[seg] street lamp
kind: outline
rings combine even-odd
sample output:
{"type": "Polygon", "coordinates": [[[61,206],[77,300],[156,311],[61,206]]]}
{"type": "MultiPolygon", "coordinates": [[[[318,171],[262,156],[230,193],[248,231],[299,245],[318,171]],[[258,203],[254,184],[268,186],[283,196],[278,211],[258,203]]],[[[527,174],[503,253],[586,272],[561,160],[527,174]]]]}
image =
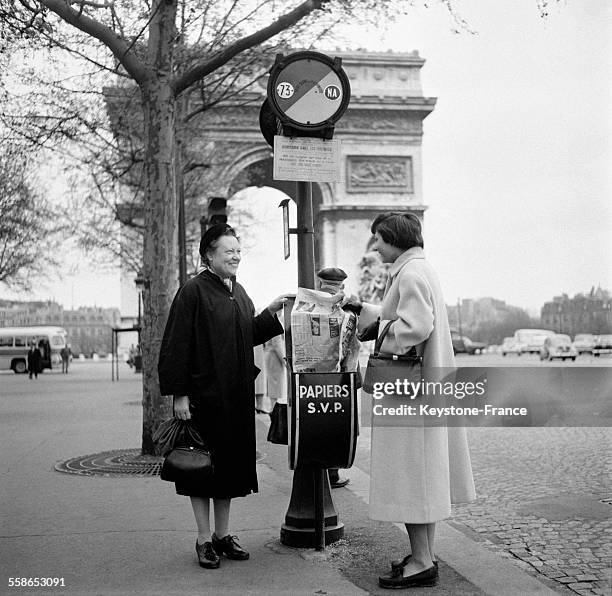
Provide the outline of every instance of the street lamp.
{"type": "Polygon", "coordinates": [[[145,286],[145,281],[142,269],[140,268],[134,281],[136,287],[138,291],[138,313],[137,324],[138,342],[136,355],[134,357],[134,364],[135,372],[141,372],[142,370],[141,332],[142,320],[142,292],[145,286]]]}

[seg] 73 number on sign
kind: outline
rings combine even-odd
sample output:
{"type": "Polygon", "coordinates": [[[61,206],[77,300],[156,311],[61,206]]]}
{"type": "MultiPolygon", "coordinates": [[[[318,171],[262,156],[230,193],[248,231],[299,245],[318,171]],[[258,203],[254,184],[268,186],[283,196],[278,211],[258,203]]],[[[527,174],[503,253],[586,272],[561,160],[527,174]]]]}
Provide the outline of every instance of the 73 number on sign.
{"type": "Polygon", "coordinates": [[[291,98],[294,93],[293,85],[287,82],[283,82],[278,84],[276,89],[278,97],[285,99],[291,98]]]}

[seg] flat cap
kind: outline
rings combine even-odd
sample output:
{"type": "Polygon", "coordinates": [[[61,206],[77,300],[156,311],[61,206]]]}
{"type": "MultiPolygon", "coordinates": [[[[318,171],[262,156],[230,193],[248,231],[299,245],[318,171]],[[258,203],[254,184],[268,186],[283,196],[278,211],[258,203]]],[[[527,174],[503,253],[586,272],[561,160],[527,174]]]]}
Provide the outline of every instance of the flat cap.
{"type": "Polygon", "coordinates": [[[339,268],[324,268],[317,272],[317,278],[328,281],[336,281],[334,282],[342,281],[347,278],[347,274],[343,270],[339,268]]]}

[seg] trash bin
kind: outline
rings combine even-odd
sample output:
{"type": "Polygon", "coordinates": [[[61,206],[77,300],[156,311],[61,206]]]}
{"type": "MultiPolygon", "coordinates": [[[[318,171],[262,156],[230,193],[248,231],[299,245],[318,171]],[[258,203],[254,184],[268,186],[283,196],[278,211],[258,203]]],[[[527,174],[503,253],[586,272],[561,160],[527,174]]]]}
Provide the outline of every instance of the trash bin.
{"type": "Polygon", "coordinates": [[[358,424],[356,373],[351,372],[341,373],[292,373],[292,390],[290,398],[290,418],[289,461],[291,469],[307,466],[323,468],[352,468],[355,455],[357,436],[359,431],[358,424]]]}

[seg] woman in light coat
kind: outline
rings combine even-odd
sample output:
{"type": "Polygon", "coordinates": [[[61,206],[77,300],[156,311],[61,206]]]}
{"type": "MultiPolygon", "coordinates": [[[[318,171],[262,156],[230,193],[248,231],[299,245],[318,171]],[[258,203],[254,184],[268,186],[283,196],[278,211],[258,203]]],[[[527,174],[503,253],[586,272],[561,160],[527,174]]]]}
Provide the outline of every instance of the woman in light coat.
{"type": "MultiPolygon", "coordinates": [[[[371,445],[371,476],[369,511],[371,519],[405,523],[411,545],[411,555],[393,563],[391,575],[379,577],[379,584],[386,588],[396,588],[434,585],[439,577],[434,551],[435,523],[450,516],[452,503],[474,500],[475,496],[469,453],[464,428],[428,427],[373,426],[371,445]]],[[[424,379],[430,378],[438,367],[454,367],[454,357],[445,304],[437,276],[424,257],[420,220],[413,213],[380,214],[370,227],[374,237],[373,249],[379,253],[383,262],[391,264],[382,305],[361,304],[360,329],[380,318],[380,331],[389,320],[393,321],[381,347],[381,352],[400,355],[406,354],[414,345],[422,358],[424,379]]]]}

